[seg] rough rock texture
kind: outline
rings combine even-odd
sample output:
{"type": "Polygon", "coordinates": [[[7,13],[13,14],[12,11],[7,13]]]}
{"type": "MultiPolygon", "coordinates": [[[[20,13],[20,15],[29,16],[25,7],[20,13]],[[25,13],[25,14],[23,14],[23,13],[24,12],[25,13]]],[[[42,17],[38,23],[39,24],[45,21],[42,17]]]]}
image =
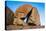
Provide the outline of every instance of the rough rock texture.
{"type": "Polygon", "coordinates": [[[33,7],[31,5],[26,4],[19,7],[19,8],[16,9],[16,12],[14,13],[14,16],[13,16],[13,12],[7,8],[6,8],[6,10],[7,11],[6,14],[10,15],[7,17],[6,22],[7,24],[11,24],[6,26],[6,30],[18,30],[18,29],[35,29],[35,28],[44,28],[45,27],[40,25],[40,17],[37,8],[33,7]],[[29,15],[28,22],[27,23],[24,22],[25,20],[21,19],[21,18],[24,18],[26,15],[28,15],[29,12],[31,11],[32,12],[29,17],[29,15]],[[11,25],[13,23],[13,25],[11,25]],[[11,16],[9,17],[9,16],[11,16]],[[15,19],[13,20],[13,19],[15,19]],[[7,21],[9,21],[7,22],[7,21]],[[8,11],[9,10],[9,11],[8,11]],[[12,16],[11,15],[12,15],[12,16]],[[13,18],[14,17],[14,18],[13,18]],[[9,19],[9,20],[8,20],[9,19]]]}
{"type": "Polygon", "coordinates": [[[13,23],[15,24],[24,24],[24,21],[19,18],[22,18],[27,15],[29,11],[27,10],[29,10],[33,7],[30,5],[26,4],[22,6],[17,9],[14,15],[15,18],[13,23]],[[16,18],[17,18],[17,19],[16,20],[16,18]],[[17,23],[15,23],[15,22],[16,22],[17,23]]]}
{"type": "Polygon", "coordinates": [[[36,29],[45,28],[44,24],[43,26],[30,26],[26,24],[24,26],[20,26],[12,25],[7,26],[7,30],[19,30],[30,29],[36,29]]]}
{"type": "Polygon", "coordinates": [[[10,10],[12,9],[9,9],[6,5],[5,10],[5,17],[6,21],[5,19],[5,25],[12,25],[14,20],[13,15],[14,17],[14,13],[10,10]]]}
{"type": "Polygon", "coordinates": [[[33,7],[32,12],[32,13],[29,18],[29,21],[28,22],[36,24],[38,27],[40,24],[40,18],[37,8],[33,7]]]}
{"type": "Polygon", "coordinates": [[[31,15],[29,17],[28,23],[33,23],[37,25],[40,25],[40,17],[36,8],[31,6],[31,5],[28,5],[28,4],[23,5],[16,10],[16,12],[14,13],[14,16],[15,18],[14,18],[14,21],[13,24],[24,24],[24,20],[20,19],[21,18],[25,17],[31,10],[32,9],[32,12],[31,15]],[[33,8],[33,9],[32,8],[33,8]]]}

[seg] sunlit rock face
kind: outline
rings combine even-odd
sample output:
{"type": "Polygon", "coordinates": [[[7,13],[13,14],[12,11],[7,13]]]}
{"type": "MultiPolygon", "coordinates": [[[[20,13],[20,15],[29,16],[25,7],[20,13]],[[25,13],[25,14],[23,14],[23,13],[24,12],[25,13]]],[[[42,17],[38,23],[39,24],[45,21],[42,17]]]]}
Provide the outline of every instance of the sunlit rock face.
{"type": "Polygon", "coordinates": [[[26,20],[20,19],[26,17],[27,14],[28,16],[28,14],[32,9],[32,12],[29,17],[28,22],[29,23],[33,23],[37,25],[41,24],[40,23],[40,20],[38,12],[36,8],[31,6],[31,5],[26,4],[21,6],[17,9],[16,8],[16,12],[14,14],[14,18],[15,16],[13,24],[24,24],[25,22],[24,21],[26,20]]]}
{"type": "Polygon", "coordinates": [[[32,13],[29,17],[28,23],[33,23],[37,25],[38,27],[40,24],[40,18],[37,8],[33,7],[32,12],[32,13]]]}
{"type": "Polygon", "coordinates": [[[24,15],[29,14],[27,13],[31,10],[32,6],[30,5],[26,4],[21,6],[17,9],[16,10],[16,11],[14,15],[14,16],[18,17],[19,15],[20,18],[26,16],[24,15]]]}

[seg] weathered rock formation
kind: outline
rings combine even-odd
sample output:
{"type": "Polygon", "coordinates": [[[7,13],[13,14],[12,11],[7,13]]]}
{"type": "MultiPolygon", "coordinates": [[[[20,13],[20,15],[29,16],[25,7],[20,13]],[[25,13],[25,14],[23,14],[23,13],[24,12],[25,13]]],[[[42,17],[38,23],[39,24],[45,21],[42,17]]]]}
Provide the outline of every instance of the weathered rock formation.
{"type": "Polygon", "coordinates": [[[27,24],[29,23],[30,25],[35,24],[35,25],[40,25],[40,17],[38,13],[38,11],[37,8],[33,7],[31,5],[26,4],[19,7],[19,8],[16,10],[16,12],[14,13],[14,16],[15,18],[14,18],[14,21],[13,24],[16,24],[17,25],[17,24],[24,24],[25,22],[24,22],[25,20],[24,20],[25,18],[28,18],[28,20],[26,20],[27,21],[27,24]],[[21,19],[22,17],[23,19],[21,19]],[[30,11],[31,11],[31,12],[30,11]],[[30,13],[29,12],[30,12],[30,13]]]}
{"type": "Polygon", "coordinates": [[[14,20],[13,15],[14,17],[14,13],[10,10],[12,9],[9,9],[6,5],[5,10],[5,17],[6,21],[5,19],[5,25],[12,25],[14,20]]]}

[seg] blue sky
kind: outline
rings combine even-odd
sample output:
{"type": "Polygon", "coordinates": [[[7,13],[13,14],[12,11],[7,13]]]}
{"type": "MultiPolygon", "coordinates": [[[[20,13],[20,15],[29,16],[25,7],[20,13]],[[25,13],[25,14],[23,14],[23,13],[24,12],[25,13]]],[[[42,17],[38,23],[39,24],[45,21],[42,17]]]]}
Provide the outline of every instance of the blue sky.
{"type": "Polygon", "coordinates": [[[36,7],[40,15],[41,26],[42,25],[44,25],[45,21],[45,4],[44,3],[40,3],[36,2],[38,3],[34,2],[27,2],[15,1],[7,1],[6,5],[4,6],[8,6],[13,12],[15,12],[17,8],[25,4],[29,4],[33,6],[34,7],[36,7]]]}

